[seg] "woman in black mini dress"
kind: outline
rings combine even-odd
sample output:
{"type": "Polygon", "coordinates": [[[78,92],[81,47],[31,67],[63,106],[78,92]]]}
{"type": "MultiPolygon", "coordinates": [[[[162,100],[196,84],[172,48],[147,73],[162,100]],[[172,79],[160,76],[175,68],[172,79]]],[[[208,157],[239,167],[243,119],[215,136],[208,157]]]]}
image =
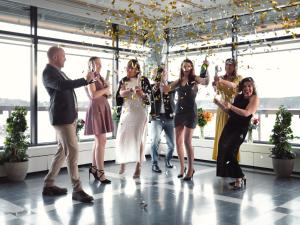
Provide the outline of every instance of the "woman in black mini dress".
{"type": "Polygon", "coordinates": [[[193,175],[195,171],[193,166],[194,156],[194,151],[192,145],[192,140],[193,132],[197,124],[197,106],[195,100],[198,90],[198,84],[208,85],[209,79],[209,75],[202,79],[200,76],[196,76],[193,63],[190,59],[186,59],[181,63],[180,75],[179,79],[172,82],[169,86],[165,86],[164,91],[167,92],[175,88],[178,96],[178,100],[176,104],[175,117],[174,121],[175,125],[176,139],[176,147],[180,164],[180,173],[177,178],[182,178],[185,171],[184,160],[184,146],[187,154],[188,162],[188,169],[186,175],[183,179],[187,181],[192,179],[193,175]]]}

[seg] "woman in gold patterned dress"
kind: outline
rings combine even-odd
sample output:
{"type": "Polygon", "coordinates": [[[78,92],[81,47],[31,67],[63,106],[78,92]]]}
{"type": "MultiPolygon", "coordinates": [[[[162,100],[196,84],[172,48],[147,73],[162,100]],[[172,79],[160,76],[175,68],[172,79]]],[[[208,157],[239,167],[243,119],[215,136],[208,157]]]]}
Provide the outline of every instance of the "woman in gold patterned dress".
{"type": "MultiPolygon", "coordinates": [[[[221,95],[222,99],[228,102],[232,102],[237,93],[237,89],[239,82],[242,78],[241,76],[237,75],[236,66],[236,62],[235,60],[230,58],[225,61],[225,68],[226,74],[223,76],[215,76],[213,84],[217,92],[217,93],[221,95]]],[[[217,160],[218,150],[218,145],[220,136],[225,125],[228,120],[228,114],[223,111],[221,111],[223,110],[219,108],[217,109],[216,120],[215,134],[214,143],[213,154],[212,159],[217,160]]],[[[239,153],[238,155],[238,160],[239,158],[239,153]]]]}

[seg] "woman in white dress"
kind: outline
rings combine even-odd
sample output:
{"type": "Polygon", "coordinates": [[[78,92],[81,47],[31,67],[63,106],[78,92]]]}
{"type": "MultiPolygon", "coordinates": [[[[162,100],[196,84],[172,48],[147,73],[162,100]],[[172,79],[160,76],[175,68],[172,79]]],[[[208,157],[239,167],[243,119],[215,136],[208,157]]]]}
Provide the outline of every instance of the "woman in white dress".
{"type": "Polygon", "coordinates": [[[127,76],[122,79],[119,84],[119,89],[117,92],[117,101],[121,99],[122,103],[122,110],[117,132],[116,143],[116,163],[121,165],[119,173],[122,174],[125,172],[125,163],[136,162],[136,166],[133,178],[139,178],[141,171],[141,162],[145,160],[144,151],[144,147],[146,143],[147,127],[147,118],[148,112],[147,107],[150,103],[149,99],[151,91],[149,80],[145,77],[140,75],[140,66],[137,60],[133,59],[127,63],[127,76]]]}

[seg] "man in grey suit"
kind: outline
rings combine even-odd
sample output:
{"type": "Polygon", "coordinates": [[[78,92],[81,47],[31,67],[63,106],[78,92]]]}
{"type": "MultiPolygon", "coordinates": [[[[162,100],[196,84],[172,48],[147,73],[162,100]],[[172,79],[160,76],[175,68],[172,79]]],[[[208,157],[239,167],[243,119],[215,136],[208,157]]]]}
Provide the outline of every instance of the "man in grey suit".
{"type": "Polygon", "coordinates": [[[63,163],[67,161],[68,172],[72,182],[73,190],[72,199],[75,200],[87,203],[93,201],[93,197],[83,191],[80,180],[79,175],[77,161],[78,163],[78,144],[76,135],[77,105],[76,96],[74,90],[76,88],[87,85],[91,82],[93,73],[88,73],[85,78],[82,78],[73,80],[69,79],[61,69],[64,65],[66,59],[64,49],[54,46],[49,48],[47,54],[49,62],[43,72],[43,83],[50,97],[50,104],[49,111],[50,121],[56,132],[58,144],[58,149],[55,155],[48,173],[45,178],[44,181],[43,195],[54,196],[67,194],[67,189],[56,186],[54,180],[58,174],[63,163]]]}

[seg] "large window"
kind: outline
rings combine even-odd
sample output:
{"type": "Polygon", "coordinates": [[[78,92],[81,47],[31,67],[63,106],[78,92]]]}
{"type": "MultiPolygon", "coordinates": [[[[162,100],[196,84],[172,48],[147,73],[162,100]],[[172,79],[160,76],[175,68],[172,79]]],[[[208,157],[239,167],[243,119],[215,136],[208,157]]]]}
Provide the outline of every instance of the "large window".
{"type": "MultiPolygon", "coordinates": [[[[215,104],[213,104],[213,99],[216,94],[212,87],[211,83],[213,79],[215,72],[215,66],[220,66],[221,70],[218,75],[224,75],[224,70],[225,60],[231,57],[231,51],[228,49],[220,49],[208,54],[204,53],[198,54],[200,53],[183,53],[179,56],[173,56],[169,57],[168,64],[168,70],[169,80],[173,81],[179,78],[180,70],[180,66],[183,60],[187,58],[191,60],[194,64],[196,76],[200,74],[201,66],[206,56],[209,62],[209,66],[208,69],[210,77],[210,82],[207,86],[199,85],[198,88],[198,93],[196,98],[197,106],[198,108],[202,108],[210,111],[215,112],[216,108],[215,104]]],[[[215,134],[215,121],[216,115],[214,115],[213,120],[205,126],[205,136],[208,137],[213,138],[215,134]]],[[[200,129],[195,129],[194,136],[200,136],[200,129]]]]}
{"type": "MultiPolygon", "coordinates": [[[[1,65],[0,88],[0,146],[3,146],[3,143],[5,135],[5,128],[6,120],[9,115],[15,106],[26,106],[29,110],[30,102],[30,86],[31,64],[30,56],[31,54],[31,49],[30,40],[26,39],[19,39],[10,37],[6,37],[2,36],[0,39],[0,47],[1,51],[0,58],[1,65]]],[[[29,127],[28,132],[30,128],[30,111],[28,111],[27,118],[27,122],[29,127]]]]}
{"type": "MultiPolygon", "coordinates": [[[[260,105],[258,111],[254,116],[259,118],[261,122],[259,128],[253,132],[254,141],[259,141],[268,142],[275,120],[275,113],[280,105],[284,105],[294,113],[292,121],[292,128],[295,136],[300,133],[299,121],[300,97],[298,89],[298,85],[300,81],[300,77],[296,75],[298,68],[297,68],[300,51],[300,44],[299,40],[295,39],[284,41],[274,41],[270,43],[265,41],[257,43],[257,36],[250,35],[241,37],[241,41],[255,40],[255,44],[244,46],[239,46],[238,65],[238,73],[244,77],[250,76],[253,77],[256,83],[258,94],[260,98],[260,105]]],[[[173,80],[178,79],[179,75],[180,67],[181,62],[186,58],[190,59],[194,62],[196,74],[199,74],[201,65],[207,53],[203,52],[184,52],[173,54],[171,52],[168,63],[168,68],[169,80],[173,80]]],[[[209,50],[208,59],[210,63],[209,68],[210,77],[212,81],[215,71],[215,66],[221,67],[221,71],[218,75],[223,75],[225,72],[224,64],[226,59],[232,57],[231,49],[219,48],[221,49],[209,50]]],[[[210,83],[207,87],[199,86],[199,91],[197,97],[197,106],[215,112],[216,108],[212,101],[215,94],[210,83]]],[[[213,138],[215,130],[215,115],[212,121],[205,128],[205,136],[213,138]]],[[[273,33],[273,38],[278,34],[283,34],[284,32],[277,31],[277,33],[273,33]]],[[[199,129],[196,129],[194,135],[198,137],[199,129]]],[[[299,143],[299,140],[295,139],[293,143],[299,143]]],[[[174,46],[173,49],[178,50],[179,47],[174,46]]],[[[268,32],[268,37],[272,37],[268,32]]]]}
{"type": "Polygon", "coordinates": [[[109,36],[104,34],[105,28],[105,23],[94,19],[90,19],[69,14],[65,13],[62,13],[51,10],[39,8],[38,13],[39,22],[38,25],[38,32],[39,36],[50,37],[67,40],[70,40],[85,43],[93,43],[98,45],[107,46],[112,46],[112,41],[109,36]]]}
{"type": "Polygon", "coordinates": [[[26,34],[30,34],[30,16],[29,18],[30,12],[30,7],[22,4],[19,4],[12,2],[4,0],[0,0],[0,24],[1,30],[5,31],[22,33],[26,34]]]}
{"type": "MultiPolygon", "coordinates": [[[[3,146],[5,131],[5,122],[10,113],[16,105],[26,106],[28,110],[28,124],[30,129],[35,121],[30,121],[31,110],[30,105],[30,96],[35,94],[35,90],[31,88],[31,82],[35,67],[32,40],[38,39],[37,69],[38,123],[38,144],[54,142],[56,138],[54,130],[50,124],[48,115],[49,97],[42,83],[42,72],[48,61],[46,53],[50,46],[60,44],[65,50],[67,59],[63,70],[72,80],[84,76],[87,71],[87,62],[90,56],[99,56],[102,61],[102,75],[105,77],[109,69],[111,75],[117,74],[113,65],[113,42],[104,32],[106,25],[96,20],[54,11],[38,8],[38,37],[30,34],[30,9],[36,9],[25,5],[4,0],[0,0],[0,46],[1,52],[0,56],[1,66],[0,87],[0,146],[3,146]]],[[[253,44],[238,46],[238,73],[245,77],[250,75],[255,79],[260,100],[260,106],[256,116],[261,119],[260,128],[253,132],[255,141],[268,141],[274,123],[276,109],[282,104],[289,108],[294,114],[292,122],[292,126],[295,135],[299,136],[300,130],[299,122],[300,96],[297,91],[300,78],[297,74],[300,49],[300,40],[279,37],[299,33],[299,28],[289,32],[283,31],[270,32],[266,34],[250,35],[239,37],[241,42],[253,41],[253,44]],[[272,42],[268,42],[263,38],[273,38],[272,42]]],[[[231,48],[217,48],[218,46],[230,44],[231,38],[224,39],[205,42],[172,44],[168,61],[168,72],[170,82],[179,78],[180,64],[185,58],[189,58],[194,62],[196,74],[200,74],[200,67],[207,54],[210,63],[209,70],[212,81],[215,71],[215,65],[223,68],[219,75],[224,75],[224,61],[232,56],[231,48]],[[193,48],[199,49],[204,47],[207,49],[196,52],[193,48]]],[[[128,60],[132,58],[138,59],[141,65],[144,76],[151,66],[149,62],[153,59],[149,48],[135,43],[130,43],[121,36],[119,46],[123,51],[119,51],[119,67],[118,80],[126,76],[126,68],[128,60]]],[[[215,112],[216,108],[212,101],[215,94],[210,82],[208,86],[199,86],[199,91],[196,99],[198,107],[215,112]]],[[[89,101],[84,88],[78,88],[76,91],[79,109],[79,118],[85,119],[85,112],[89,101]]],[[[205,128],[205,136],[213,139],[215,130],[215,115],[213,119],[205,128]]],[[[84,136],[82,130],[80,139],[89,139],[91,136],[84,136]]],[[[195,129],[194,136],[199,135],[199,129],[195,129]]],[[[109,79],[112,83],[112,75],[109,79]]],[[[112,99],[108,100],[112,105],[112,99]]]]}
{"type": "MultiPolygon", "coordinates": [[[[300,78],[297,74],[298,68],[298,60],[300,52],[300,40],[290,40],[292,41],[279,42],[261,46],[245,47],[241,52],[239,56],[239,73],[243,75],[244,77],[249,76],[253,77],[256,83],[258,94],[260,98],[260,103],[259,110],[263,112],[258,115],[261,121],[260,126],[260,132],[256,131],[254,133],[257,139],[264,141],[268,141],[275,121],[274,111],[277,110],[280,105],[284,105],[291,110],[300,110],[300,97],[299,88],[300,78]]],[[[292,128],[295,136],[300,133],[299,118],[297,111],[292,120],[292,128]]],[[[294,140],[294,142],[299,142],[299,140],[294,140]]]]}
{"type": "MultiPolygon", "coordinates": [[[[108,70],[112,72],[112,53],[103,52],[101,49],[88,48],[75,46],[62,45],[65,51],[66,55],[66,60],[65,65],[62,69],[70,79],[77,79],[83,77],[87,73],[88,69],[87,67],[89,58],[92,56],[97,56],[101,58],[102,63],[102,67],[101,72],[103,77],[105,77],[108,70]]],[[[42,72],[44,68],[48,61],[47,58],[47,50],[54,44],[46,43],[40,43],[39,48],[40,50],[38,56],[39,61],[38,65],[38,102],[41,107],[38,113],[38,128],[39,132],[38,141],[40,143],[47,142],[51,142],[55,140],[55,134],[54,130],[50,124],[47,109],[49,105],[49,98],[48,94],[43,86],[42,79],[42,72]]],[[[79,108],[78,118],[85,120],[86,113],[85,113],[89,103],[89,100],[86,91],[84,87],[75,89],[76,94],[79,108]]],[[[80,139],[86,139],[93,138],[90,136],[83,136],[83,129],[80,133],[80,139]]],[[[110,83],[112,83],[112,78],[110,75],[110,83]]],[[[109,99],[109,103],[111,104],[111,99],[109,99]]],[[[112,136],[109,133],[108,136],[112,136]]]]}

